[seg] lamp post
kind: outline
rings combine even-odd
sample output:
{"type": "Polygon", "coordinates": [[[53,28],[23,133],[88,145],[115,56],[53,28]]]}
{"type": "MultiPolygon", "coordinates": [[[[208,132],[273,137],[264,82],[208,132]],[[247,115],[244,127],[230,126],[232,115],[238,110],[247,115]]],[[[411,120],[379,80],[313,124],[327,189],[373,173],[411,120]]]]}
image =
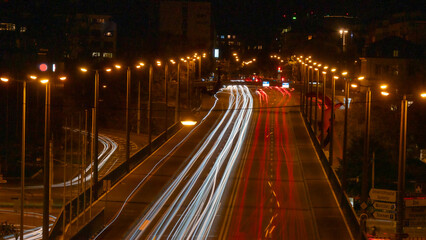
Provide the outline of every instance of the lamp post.
{"type": "MultiPolygon", "coordinates": [[[[301,59],[298,59],[299,65],[300,80],[300,84],[304,83],[304,79],[303,72],[304,64],[301,59]]],[[[303,108],[303,88],[304,84],[303,84],[300,89],[300,110],[304,109],[303,108]]]]}
{"type": "MultiPolygon", "coordinates": [[[[93,168],[93,181],[92,187],[94,186],[93,196],[95,200],[96,198],[97,200],[97,196],[98,174],[98,136],[97,115],[97,111],[99,99],[99,69],[97,69],[93,71],[95,71],[94,80],[95,84],[94,91],[94,103],[92,113],[92,137],[93,135],[92,144],[92,162],[94,167],[93,168]]],[[[83,72],[87,72],[88,70],[89,69],[83,68],[79,68],[83,72]]],[[[106,69],[105,71],[109,72],[112,69],[106,69]]]]}
{"type": "MultiPolygon", "coordinates": [[[[325,71],[322,72],[323,76],[323,82],[322,93],[323,97],[321,105],[321,121],[320,138],[320,143],[323,148],[324,145],[324,127],[325,121],[324,116],[325,106],[326,88],[326,76],[327,72],[325,71]]],[[[325,65],[324,70],[328,70],[328,66],[326,66],[325,65]]]]}
{"type": "Polygon", "coordinates": [[[406,145],[407,123],[407,110],[408,106],[407,102],[406,95],[404,95],[401,104],[401,111],[400,134],[399,148],[398,175],[397,199],[397,225],[396,230],[397,234],[396,235],[398,240],[403,238],[403,224],[405,211],[404,207],[405,183],[405,176],[406,154],[406,145]]]}
{"type": "MultiPolygon", "coordinates": [[[[317,116],[318,101],[319,89],[319,80],[320,72],[318,68],[315,68],[315,70],[317,73],[317,80],[315,86],[316,86],[315,90],[316,90],[315,109],[314,116],[315,114],[314,121],[314,129],[315,137],[317,137],[317,119],[318,121],[317,116]]],[[[320,65],[322,64],[318,64],[318,67],[322,66],[320,65]]]]}
{"type": "Polygon", "coordinates": [[[166,107],[165,116],[165,139],[167,139],[168,121],[168,65],[169,64],[165,63],[165,90],[164,88],[165,94],[165,109],[166,107]]]}
{"type": "Polygon", "coordinates": [[[175,118],[175,122],[178,122],[180,118],[180,61],[177,61],[177,82],[176,95],[175,118]]]}
{"type": "Polygon", "coordinates": [[[310,78],[310,71],[308,70],[312,69],[312,66],[309,66],[307,69],[307,78],[306,85],[305,102],[305,116],[307,119],[308,115],[309,112],[308,111],[309,104],[308,102],[309,98],[308,96],[309,92],[310,78]]]}
{"type": "Polygon", "coordinates": [[[152,84],[153,78],[152,73],[153,75],[153,69],[152,64],[150,64],[149,69],[149,87],[148,92],[149,90],[148,103],[148,136],[149,152],[153,151],[152,150],[152,144],[151,146],[152,138],[151,128],[152,110],[152,84]]]}
{"type": "Polygon", "coordinates": [[[187,69],[187,95],[188,105],[188,109],[191,110],[191,95],[190,76],[189,61],[189,57],[188,56],[186,61],[187,69]]]}
{"type": "Polygon", "coordinates": [[[23,240],[24,238],[24,212],[25,182],[25,160],[26,138],[26,81],[23,81],[23,93],[22,114],[22,137],[21,142],[22,140],[21,153],[21,193],[20,208],[21,206],[20,213],[20,239],[23,240]]]}
{"type": "MultiPolygon", "coordinates": [[[[396,239],[401,240],[404,238],[404,233],[403,226],[405,210],[404,202],[405,190],[405,179],[406,157],[406,146],[407,124],[407,119],[408,103],[406,95],[404,93],[401,103],[401,109],[400,132],[399,150],[398,165],[398,173],[397,196],[397,200],[396,204],[397,212],[396,238],[396,239]]],[[[422,98],[426,98],[426,93],[422,92],[420,95],[422,98]]],[[[389,93],[383,91],[381,95],[388,96],[389,93]]],[[[386,89],[387,85],[382,85],[381,88],[386,89]]]]}
{"type": "MultiPolygon", "coordinates": [[[[343,146],[342,167],[344,170],[347,162],[347,143],[348,135],[347,131],[349,108],[349,92],[350,90],[349,81],[346,77],[348,73],[348,72],[344,71],[346,72],[342,72],[343,80],[344,78],[345,90],[345,108],[344,123],[344,127],[343,146]]],[[[343,180],[345,171],[342,171],[342,185],[343,191],[346,184],[345,180],[344,179],[343,180]]]]}
{"type": "MultiPolygon", "coordinates": [[[[365,98],[365,126],[364,141],[363,160],[362,164],[361,183],[361,204],[366,203],[368,199],[368,170],[370,161],[369,156],[370,129],[371,115],[371,91],[370,86],[359,85],[367,88],[365,98]]],[[[342,188],[345,187],[347,183],[346,178],[346,166],[343,166],[342,171],[342,188]]],[[[364,80],[363,75],[357,78],[360,81],[364,80]]],[[[352,85],[352,87],[357,87],[357,85],[352,85]]]]}
{"type": "MultiPolygon", "coordinates": [[[[43,239],[49,239],[49,216],[51,196],[51,177],[50,154],[50,114],[51,92],[51,81],[48,79],[41,79],[40,82],[46,85],[45,102],[45,118],[44,141],[44,155],[43,162],[44,166],[43,171],[43,217],[42,221],[43,223],[43,234],[42,232],[43,239]]],[[[66,77],[58,77],[62,81],[66,80],[66,77]]]]}
{"type": "MultiPolygon", "coordinates": [[[[333,162],[333,152],[334,136],[333,138],[334,132],[334,111],[335,93],[335,80],[339,78],[338,76],[333,76],[332,81],[331,88],[332,92],[331,107],[330,126],[329,135],[330,142],[329,149],[329,163],[332,168],[333,162]]],[[[336,69],[332,69],[332,72],[336,71],[334,70],[336,69]]]]}
{"type": "Polygon", "coordinates": [[[311,68],[312,72],[311,80],[309,86],[310,84],[309,91],[310,97],[309,106],[309,123],[312,129],[312,112],[313,104],[312,95],[310,93],[311,92],[313,91],[313,84],[315,77],[315,68],[316,62],[313,63],[314,66],[311,68]]]}
{"type": "MultiPolygon", "coordinates": [[[[138,95],[137,112],[137,133],[139,136],[140,132],[141,116],[141,82],[139,79],[138,84],[138,95]]],[[[144,64],[145,63],[141,62],[135,67],[138,68],[138,69],[144,66],[144,64]]]]}
{"type": "Polygon", "coordinates": [[[346,48],[346,35],[348,32],[348,30],[346,29],[340,29],[339,31],[342,38],[342,53],[345,52],[346,48]]]}
{"type": "MultiPolygon", "coordinates": [[[[129,163],[130,157],[130,121],[129,110],[131,94],[131,67],[127,65],[126,78],[126,97],[125,118],[126,138],[126,155],[125,153],[126,169],[128,173],[130,170],[130,161],[129,163]]],[[[140,117],[140,92],[138,92],[138,120],[140,117]]],[[[144,67],[144,63],[139,63],[135,68],[140,69],[143,65],[144,67]]],[[[119,69],[122,67],[119,65],[115,65],[116,68],[119,69]]]]}
{"type": "Polygon", "coordinates": [[[49,225],[50,191],[50,170],[49,151],[50,119],[50,89],[51,85],[48,80],[41,80],[41,82],[46,84],[45,106],[45,120],[44,143],[44,155],[43,162],[44,166],[43,173],[44,191],[43,206],[43,239],[46,240],[49,238],[49,225]]]}
{"type": "MultiPolygon", "coordinates": [[[[20,184],[21,182],[20,204],[20,239],[23,240],[24,238],[24,211],[25,189],[25,168],[26,160],[25,156],[26,148],[26,110],[27,86],[27,82],[28,81],[24,80],[23,81],[19,81],[23,83],[22,101],[22,110],[21,143],[21,179],[20,184]]],[[[1,82],[8,82],[9,78],[4,77],[0,77],[1,82]]],[[[38,77],[32,75],[28,77],[32,80],[36,80],[37,78],[38,77]]],[[[63,80],[65,79],[60,79],[63,80]]]]}
{"type": "Polygon", "coordinates": [[[125,121],[126,119],[125,127],[126,125],[126,152],[125,156],[127,157],[125,159],[126,163],[126,169],[128,173],[130,170],[130,161],[129,163],[130,155],[130,132],[129,113],[129,109],[131,89],[131,71],[130,66],[127,67],[126,76],[126,111],[125,113],[126,117],[125,121]]]}

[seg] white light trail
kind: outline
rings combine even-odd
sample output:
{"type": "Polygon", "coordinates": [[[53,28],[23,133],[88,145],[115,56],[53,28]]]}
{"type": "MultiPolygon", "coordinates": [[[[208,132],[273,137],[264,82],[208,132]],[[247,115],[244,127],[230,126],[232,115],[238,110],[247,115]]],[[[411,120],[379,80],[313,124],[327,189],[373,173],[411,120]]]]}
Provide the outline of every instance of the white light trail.
{"type": "Polygon", "coordinates": [[[126,239],[139,239],[153,220],[153,219],[158,218],[155,225],[148,234],[148,238],[162,238],[167,230],[171,230],[167,238],[179,239],[188,238],[207,238],[215,217],[220,206],[220,202],[230,175],[232,171],[244,142],[245,137],[247,133],[253,106],[253,99],[247,87],[241,87],[231,86],[227,88],[230,92],[229,103],[228,108],[220,122],[219,122],[203,144],[181,172],[167,188],[161,196],[151,207],[141,219],[126,239]],[[195,163],[201,161],[195,172],[189,177],[189,172],[195,163]],[[200,186],[197,185],[202,178],[202,174],[207,174],[200,186]],[[165,212],[161,212],[166,204],[171,201],[165,212]],[[202,158],[202,153],[207,151],[206,155],[202,158]],[[179,191],[178,186],[185,184],[179,191]],[[209,170],[209,164],[215,161],[209,170]],[[174,196],[178,190],[178,195],[174,196]],[[221,149],[219,153],[217,149],[221,149]]]}

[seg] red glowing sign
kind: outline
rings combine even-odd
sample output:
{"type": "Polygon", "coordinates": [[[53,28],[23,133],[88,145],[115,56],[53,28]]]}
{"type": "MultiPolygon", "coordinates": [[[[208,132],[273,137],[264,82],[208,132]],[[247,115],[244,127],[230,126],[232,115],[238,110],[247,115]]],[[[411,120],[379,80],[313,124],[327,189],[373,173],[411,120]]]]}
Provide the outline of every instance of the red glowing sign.
{"type": "Polygon", "coordinates": [[[47,71],[48,69],[48,68],[47,64],[43,63],[39,65],[39,70],[43,72],[47,71]]]}

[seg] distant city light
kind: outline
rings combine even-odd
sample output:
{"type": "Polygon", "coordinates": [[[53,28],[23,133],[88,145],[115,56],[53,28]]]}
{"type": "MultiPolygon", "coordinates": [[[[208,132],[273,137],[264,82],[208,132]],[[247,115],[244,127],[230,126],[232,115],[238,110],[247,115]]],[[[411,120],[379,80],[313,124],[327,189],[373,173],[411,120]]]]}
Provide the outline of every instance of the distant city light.
{"type": "Polygon", "coordinates": [[[214,56],[215,58],[219,58],[219,49],[214,49],[214,56]]]}
{"type": "Polygon", "coordinates": [[[44,63],[43,63],[39,65],[39,70],[43,72],[47,71],[48,69],[48,65],[44,63]]]}

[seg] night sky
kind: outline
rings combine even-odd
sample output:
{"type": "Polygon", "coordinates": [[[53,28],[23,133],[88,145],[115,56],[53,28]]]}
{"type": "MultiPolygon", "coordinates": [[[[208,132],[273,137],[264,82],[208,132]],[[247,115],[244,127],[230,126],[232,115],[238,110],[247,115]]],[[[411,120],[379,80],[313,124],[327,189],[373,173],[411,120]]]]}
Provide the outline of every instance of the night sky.
{"type": "MultiPolygon", "coordinates": [[[[359,17],[361,22],[368,23],[375,19],[379,19],[390,14],[407,10],[419,10],[426,13],[424,1],[420,0],[308,0],[209,0],[212,4],[212,20],[217,33],[236,34],[243,39],[257,41],[269,41],[282,25],[284,21],[283,16],[296,13],[298,17],[305,15],[320,16],[328,14],[333,15],[346,15],[359,17]]],[[[53,15],[57,13],[70,14],[81,12],[112,15],[118,24],[118,30],[123,37],[131,35],[144,37],[148,32],[145,27],[150,24],[148,16],[150,13],[149,4],[161,2],[157,0],[57,0],[53,1],[45,0],[24,1],[20,0],[1,0],[0,13],[0,19],[7,15],[2,13],[2,8],[16,8],[11,13],[12,18],[18,13],[29,12],[40,17],[53,15]]],[[[48,21],[50,19],[42,19],[41,22],[48,21]]]]}

